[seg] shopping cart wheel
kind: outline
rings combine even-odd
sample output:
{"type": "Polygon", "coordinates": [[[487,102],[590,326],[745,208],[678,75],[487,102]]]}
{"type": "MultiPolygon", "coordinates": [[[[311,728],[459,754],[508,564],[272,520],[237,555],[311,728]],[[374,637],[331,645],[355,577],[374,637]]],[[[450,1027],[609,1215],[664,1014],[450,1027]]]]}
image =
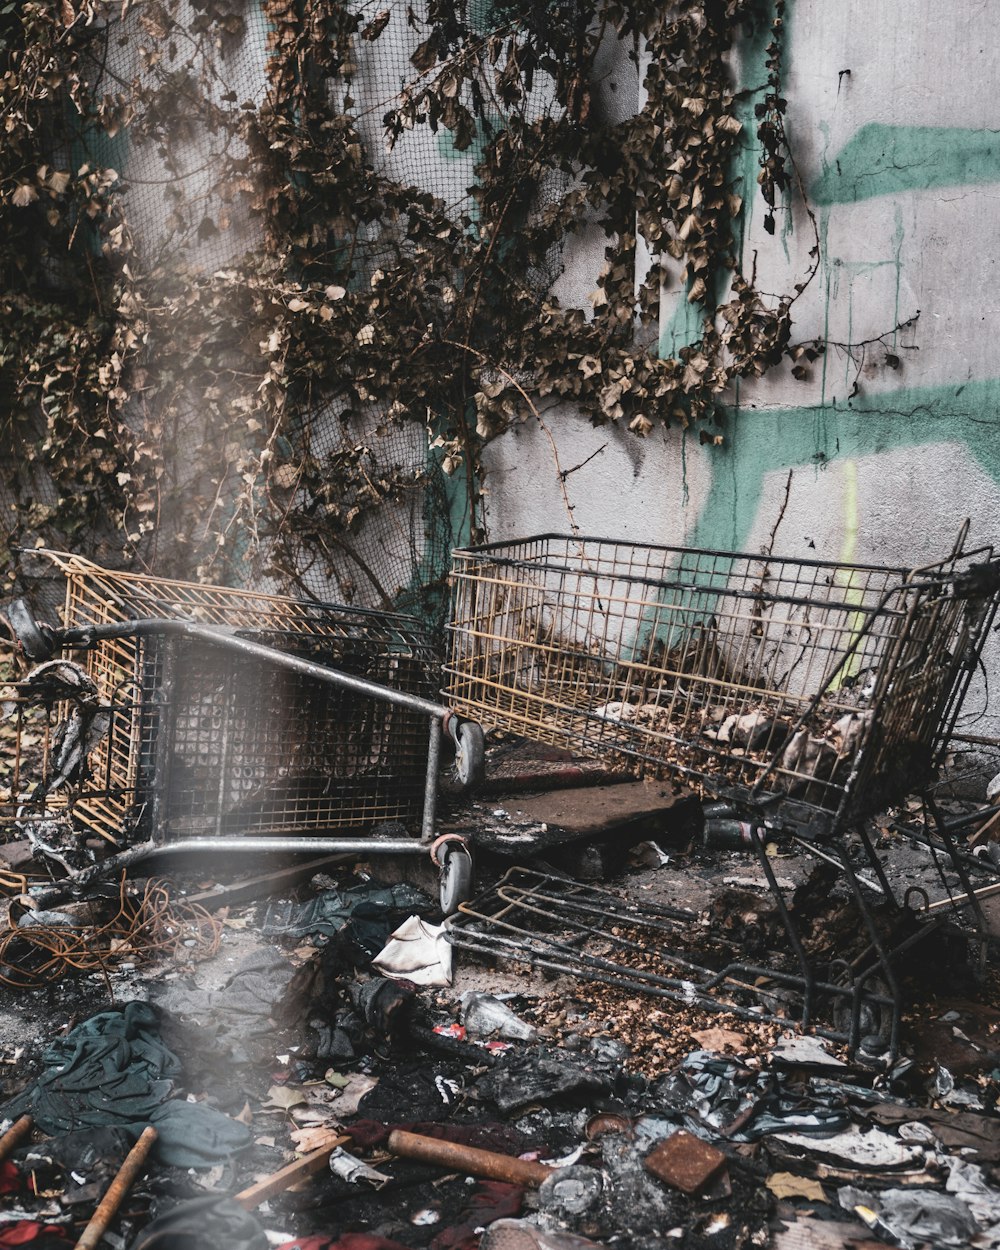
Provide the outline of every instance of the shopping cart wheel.
{"type": "Polygon", "coordinates": [[[440,866],[439,881],[439,902],[441,910],[445,916],[453,915],[460,905],[472,898],[474,873],[472,856],[466,846],[461,841],[453,841],[442,847],[439,857],[440,866]]]}
{"type": "Polygon", "coordinates": [[[461,720],[456,716],[450,716],[447,722],[447,728],[455,743],[456,748],[455,765],[457,778],[463,789],[475,789],[485,781],[485,737],[482,727],[475,721],[461,720]]]}

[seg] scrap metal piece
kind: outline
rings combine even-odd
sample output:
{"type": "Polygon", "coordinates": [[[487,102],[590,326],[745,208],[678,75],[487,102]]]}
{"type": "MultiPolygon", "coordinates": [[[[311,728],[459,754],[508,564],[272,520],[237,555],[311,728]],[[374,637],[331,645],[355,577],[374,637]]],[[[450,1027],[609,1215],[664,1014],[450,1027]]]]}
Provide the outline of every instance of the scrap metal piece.
{"type": "Polygon", "coordinates": [[[711,1144],[683,1130],[679,1130],[653,1150],[645,1159],[644,1164],[649,1172],[665,1183],[689,1195],[696,1194],[721,1176],[727,1165],[727,1156],[711,1144]]]}

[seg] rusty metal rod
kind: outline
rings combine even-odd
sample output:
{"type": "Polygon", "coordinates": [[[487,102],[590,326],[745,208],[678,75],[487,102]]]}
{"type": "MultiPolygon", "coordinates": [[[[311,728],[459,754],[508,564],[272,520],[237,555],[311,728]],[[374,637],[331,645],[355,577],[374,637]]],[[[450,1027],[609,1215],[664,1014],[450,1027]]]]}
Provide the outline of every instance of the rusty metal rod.
{"type": "Polygon", "coordinates": [[[127,1156],[76,1244],[75,1250],[94,1250],[122,1203],[129,1189],[139,1174],[158,1136],[156,1128],[147,1126],[127,1156]]]}
{"type": "Polygon", "coordinates": [[[539,1162],[523,1160],[506,1155],[395,1129],[388,1138],[388,1150],[399,1156],[442,1166],[450,1170],[524,1186],[538,1186],[554,1172],[553,1168],[539,1162]]]}
{"type": "Polygon", "coordinates": [[[21,1141],[29,1134],[34,1122],[30,1115],[24,1115],[14,1122],[7,1131],[0,1139],[0,1161],[6,1159],[21,1141]]]}

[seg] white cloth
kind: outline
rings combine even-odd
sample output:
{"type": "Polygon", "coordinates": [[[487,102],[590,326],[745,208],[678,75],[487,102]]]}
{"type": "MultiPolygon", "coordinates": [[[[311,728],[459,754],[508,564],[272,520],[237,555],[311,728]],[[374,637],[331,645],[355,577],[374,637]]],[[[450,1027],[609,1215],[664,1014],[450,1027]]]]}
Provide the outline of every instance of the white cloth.
{"type": "Polygon", "coordinates": [[[387,978],[407,980],[418,986],[433,987],[444,987],[452,985],[452,947],[445,937],[445,926],[430,925],[418,916],[411,916],[393,932],[384,948],[373,960],[373,966],[387,978]]]}

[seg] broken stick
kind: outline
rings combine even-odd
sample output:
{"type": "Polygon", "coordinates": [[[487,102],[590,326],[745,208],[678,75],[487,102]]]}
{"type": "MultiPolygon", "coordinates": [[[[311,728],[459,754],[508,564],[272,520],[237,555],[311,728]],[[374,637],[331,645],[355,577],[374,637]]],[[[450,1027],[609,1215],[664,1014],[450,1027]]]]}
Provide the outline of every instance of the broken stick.
{"type": "Polygon", "coordinates": [[[346,1136],[340,1136],[321,1148],[295,1161],[237,1194],[234,1200],[247,1210],[251,1210],[270,1198],[291,1188],[298,1183],[326,1167],[332,1152],[351,1140],[346,1136]]]}
{"type": "Polygon", "coordinates": [[[29,1115],[24,1115],[14,1122],[7,1131],[0,1139],[0,1161],[6,1159],[16,1147],[29,1133],[33,1125],[33,1118],[29,1115]]]}
{"type": "Polygon", "coordinates": [[[525,1160],[444,1140],[426,1137],[401,1130],[394,1130],[388,1138],[388,1149],[398,1156],[443,1166],[449,1170],[530,1187],[538,1186],[554,1172],[553,1168],[539,1162],[525,1160]]]}
{"type": "Polygon", "coordinates": [[[94,1250],[123,1201],[128,1190],[140,1172],[158,1136],[155,1127],[147,1126],[127,1156],[76,1244],[75,1250],[94,1250]]]}

